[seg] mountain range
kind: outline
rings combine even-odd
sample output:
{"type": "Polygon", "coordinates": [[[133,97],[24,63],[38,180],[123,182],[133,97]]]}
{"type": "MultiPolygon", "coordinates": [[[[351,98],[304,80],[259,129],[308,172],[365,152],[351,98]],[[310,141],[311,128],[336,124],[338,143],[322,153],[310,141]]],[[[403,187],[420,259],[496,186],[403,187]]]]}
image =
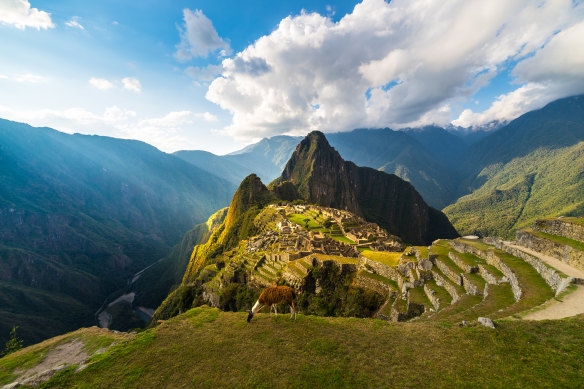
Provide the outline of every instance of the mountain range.
{"type": "MultiPolygon", "coordinates": [[[[34,128],[24,124],[0,120],[0,316],[0,340],[16,324],[27,342],[34,342],[79,326],[95,323],[95,313],[125,293],[134,293],[135,300],[124,313],[135,316],[134,307],[141,305],[152,309],[180,283],[195,245],[205,242],[227,215],[223,213],[206,222],[210,215],[228,205],[237,185],[251,173],[256,173],[258,180],[268,183],[282,175],[280,182],[292,181],[298,171],[289,161],[302,138],[283,136],[264,139],[237,152],[222,156],[202,151],[183,151],[167,154],[141,142],[94,136],[64,134],[48,128],[34,128]]],[[[334,178],[341,195],[330,200],[330,204],[345,207],[372,219],[384,211],[375,207],[382,201],[368,186],[383,186],[376,178],[379,170],[409,182],[423,203],[437,209],[428,213],[439,217],[442,208],[460,234],[513,236],[514,230],[540,217],[584,214],[584,95],[556,101],[539,110],[528,113],[491,132],[459,132],[434,126],[400,131],[388,129],[360,129],[349,132],[326,134],[326,141],[337,151],[326,156],[335,172],[345,169],[345,173],[334,178]],[[368,176],[361,188],[347,197],[347,185],[368,176]],[[372,168],[355,170],[357,165],[372,168]]],[[[311,184],[297,183],[279,188],[309,201],[326,199],[313,197],[311,184]]],[[[398,230],[412,241],[426,242],[433,235],[417,236],[386,221],[384,226],[394,232],[398,230]]],[[[316,171],[320,184],[329,179],[316,171]]],[[[236,222],[245,223],[249,214],[236,222]]]]}
{"type": "Polygon", "coordinates": [[[227,204],[234,190],[231,183],[144,143],[97,136],[69,135],[46,128],[34,128],[27,125],[1,120],[0,125],[0,317],[0,334],[5,335],[16,325],[26,342],[37,341],[68,330],[95,323],[95,313],[107,297],[126,285],[128,278],[166,255],[192,226],[206,220],[210,214],[227,204]]]}

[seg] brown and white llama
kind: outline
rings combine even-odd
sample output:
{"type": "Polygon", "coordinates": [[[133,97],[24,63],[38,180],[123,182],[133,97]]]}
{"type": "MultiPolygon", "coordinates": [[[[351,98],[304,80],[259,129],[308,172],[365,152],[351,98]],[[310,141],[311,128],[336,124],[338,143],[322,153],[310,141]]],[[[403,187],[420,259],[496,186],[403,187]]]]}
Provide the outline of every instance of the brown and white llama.
{"type": "Polygon", "coordinates": [[[293,288],[286,286],[270,286],[263,291],[254,305],[252,309],[248,314],[247,321],[250,322],[254,315],[262,309],[266,305],[270,307],[270,316],[273,308],[277,316],[276,304],[285,301],[291,306],[291,313],[290,317],[291,319],[293,314],[296,320],[296,309],[295,307],[296,293],[293,288]]]}

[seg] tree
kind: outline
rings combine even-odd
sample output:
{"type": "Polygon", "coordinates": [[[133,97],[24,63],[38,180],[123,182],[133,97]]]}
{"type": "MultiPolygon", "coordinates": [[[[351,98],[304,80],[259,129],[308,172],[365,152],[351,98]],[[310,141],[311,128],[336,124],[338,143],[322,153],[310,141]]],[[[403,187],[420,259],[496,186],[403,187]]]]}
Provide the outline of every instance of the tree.
{"type": "Polygon", "coordinates": [[[303,220],[305,224],[305,226],[308,230],[308,227],[310,220],[309,218],[307,218],[303,219],[303,220]]]}
{"type": "Polygon", "coordinates": [[[0,353],[0,357],[1,357],[5,356],[22,348],[23,346],[23,340],[17,337],[16,332],[18,326],[14,326],[11,331],[10,334],[10,338],[6,344],[5,345],[4,350],[0,353]]]}

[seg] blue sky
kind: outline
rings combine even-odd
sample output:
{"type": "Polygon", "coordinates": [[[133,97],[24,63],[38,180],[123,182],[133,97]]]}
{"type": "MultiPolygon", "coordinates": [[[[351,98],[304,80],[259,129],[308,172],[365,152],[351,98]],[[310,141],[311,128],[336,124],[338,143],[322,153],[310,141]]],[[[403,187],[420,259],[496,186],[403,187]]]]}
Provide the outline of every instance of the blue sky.
{"type": "Polygon", "coordinates": [[[266,136],[282,134],[302,135],[316,128],[326,132],[350,130],[359,127],[390,127],[395,129],[432,124],[480,127],[506,121],[557,98],[584,92],[584,6],[581,1],[562,0],[534,1],[475,0],[427,1],[420,0],[316,1],[83,1],[0,0],[0,117],[65,131],[140,139],[168,152],[184,149],[205,149],[222,155],[266,136]]]}

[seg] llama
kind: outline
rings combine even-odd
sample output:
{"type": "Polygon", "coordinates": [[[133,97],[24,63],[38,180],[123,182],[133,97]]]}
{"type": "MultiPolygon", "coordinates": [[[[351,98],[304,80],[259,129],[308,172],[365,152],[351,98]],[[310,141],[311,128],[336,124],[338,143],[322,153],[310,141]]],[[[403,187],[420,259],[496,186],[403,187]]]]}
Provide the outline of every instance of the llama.
{"type": "Polygon", "coordinates": [[[296,293],[293,288],[286,286],[272,286],[267,288],[260,294],[259,298],[254,305],[252,309],[248,314],[247,321],[250,322],[254,315],[262,308],[266,305],[270,305],[270,316],[271,316],[273,308],[277,317],[277,310],[275,304],[285,301],[291,306],[291,313],[290,317],[291,319],[293,314],[296,321],[296,312],[295,305],[296,293]]]}

